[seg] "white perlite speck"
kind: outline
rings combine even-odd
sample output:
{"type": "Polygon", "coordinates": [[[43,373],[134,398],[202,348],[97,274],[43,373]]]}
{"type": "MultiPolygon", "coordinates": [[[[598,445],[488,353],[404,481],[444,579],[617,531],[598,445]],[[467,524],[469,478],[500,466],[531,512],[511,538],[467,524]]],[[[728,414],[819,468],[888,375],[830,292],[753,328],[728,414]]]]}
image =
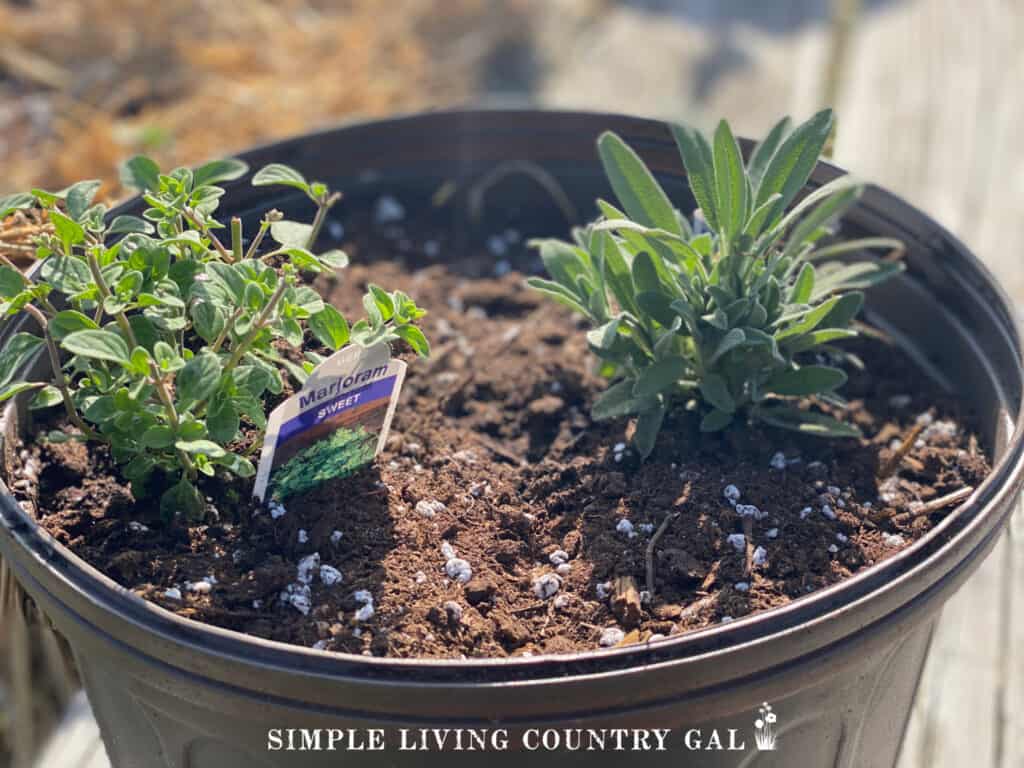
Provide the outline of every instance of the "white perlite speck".
{"type": "Polygon", "coordinates": [[[212,586],[216,583],[216,579],[210,575],[196,582],[186,582],[185,586],[186,590],[199,594],[209,594],[212,590],[212,586]]]}
{"type": "Polygon", "coordinates": [[[599,600],[606,600],[611,593],[612,585],[610,581],[605,581],[607,582],[598,583],[595,588],[596,593],[599,600]]]}
{"type": "Polygon", "coordinates": [[[828,504],[823,504],[821,510],[822,515],[828,519],[833,521],[837,519],[834,511],[832,507],[828,504]]]}
{"type": "Polygon", "coordinates": [[[328,640],[319,640],[313,644],[312,649],[321,651],[326,650],[328,644],[328,640]]]}
{"type": "Polygon", "coordinates": [[[768,557],[767,550],[762,546],[757,546],[752,554],[752,564],[755,566],[761,566],[767,563],[768,557]]]}
{"type": "Polygon", "coordinates": [[[727,615],[721,617],[721,623],[729,623],[735,620],[732,616],[727,615]]]}
{"type": "Polygon", "coordinates": [[[804,520],[812,514],[813,510],[811,507],[804,507],[800,512],[800,520],[804,520]]]}
{"type": "Polygon", "coordinates": [[[461,623],[463,615],[463,610],[460,604],[451,600],[445,602],[443,606],[450,624],[457,624],[461,623]]]}
{"type": "Polygon", "coordinates": [[[390,224],[402,221],[405,217],[405,210],[403,205],[394,197],[390,195],[383,195],[377,200],[375,208],[374,217],[377,224],[390,224]]]}
{"type": "Polygon", "coordinates": [[[556,572],[561,576],[567,576],[571,573],[572,567],[570,563],[562,563],[556,567],[556,572]]]}
{"type": "Polygon", "coordinates": [[[757,506],[746,504],[736,504],[735,508],[737,513],[742,517],[750,517],[756,520],[760,520],[767,517],[767,513],[760,510],[757,506]]]}
{"type": "Polygon", "coordinates": [[[927,426],[921,434],[919,440],[927,442],[936,437],[941,437],[947,439],[951,439],[957,435],[957,426],[954,422],[947,420],[934,421],[934,422],[927,426]]]}
{"type": "Polygon", "coordinates": [[[313,553],[306,556],[299,561],[297,568],[297,579],[299,583],[306,584],[312,583],[315,571],[320,567],[320,557],[319,553],[313,553]]]}
{"type": "Polygon", "coordinates": [[[372,602],[362,606],[354,613],[354,617],[357,622],[365,622],[370,620],[375,614],[375,609],[372,602]]]}
{"type": "Polygon", "coordinates": [[[281,503],[271,500],[268,505],[268,509],[272,519],[276,520],[282,517],[286,514],[286,509],[281,503]]]}
{"type": "Polygon", "coordinates": [[[747,582],[738,582],[734,584],[734,588],[738,591],[743,593],[748,592],[750,588],[750,584],[747,582]]]}
{"type": "Polygon", "coordinates": [[[777,452],[770,458],[770,468],[777,470],[785,470],[787,466],[787,461],[784,454],[781,452],[777,452]]]}
{"type": "Polygon", "coordinates": [[[883,542],[886,546],[896,548],[904,546],[905,541],[902,535],[886,533],[883,537],[883,542]]]}
{"type": "Polygon", "coordinates": [[[353,597],[356,602],[360,604],[360,608],[355,612],[354,617],[357,622],[364,622],[373,617],[375,612],[373,595],[367,590],[359,590],[354,593],[353,597]]]}
{"type": "Polygon", "coordinates": [[[342,582],[343,576],[341,572],[333,566],[324,564],[320,566],[319,573],[321,582],[328,587],[334,586],[342,582]]]}
{"type": "Polygon", "coordinates": [[[281,595],[282,601],[289,604],[304,615],[308,615],[312,607],[311,600],[311,593],[310,588],[307,584],[295,583],[287,586],[281,595]]]}
{"type": "Polygon", "coordinates": [[[600,647],[611,647],[615,646],[624,640],[625,634],[623,630],[618,627],[608,627],[603,630],[599,641],[600,647]]]}
{"type": "Polygon", "coordinates": [[[168,599],[181,601],[182,597],[181,589],[176,588],[168,588],[164,593],[164,597],[168,599]]]}
{"type": "Polygon", "coordinates": [[[735,505],[741,496],[741,492],[735,485],[729,484],[724,488],[723,493],[724,498],[734,505],[735,505]]]}
{"type": "Polygon", "coordinates": [[[548,558],[552,565],[558,566],[566,563],[569,559],[568,553],[560,549],[558,549],[549,554],[548,558]]]}
{"type": "Polygon", "coordinates": [[[416,503],[415,507],[415,511],[422,516],[428,518],[433,518],[436,514],[445,510],[447,505],[436,499],[430,499],[428,500],[421,500],[416,503]]]}
{"type": "Polygon", "coordinates": [[[836,534],[836,539],[842,544],[846,544],[849,540],[847,536],[840,532],[836,534]]]}
{"type": "Polygon", "coordinates": [[[557,574],[551,573],[546,573],[533,580],[532,588],[535,595],[540,599],[545,600],[554,596],[561,588],[562,580],[557,574]]]}
{"type": "Polygon", "coordinates": [[[309,539],[308,532],[304,529],[299,529],[297,535],[297,540],[299,544],[304,544],[308,543],[309,539]]]}
{"type": "Polygon", "coordinates": [[[448,541],[443,541],[441,545],[441,552],[443,556],[447,559],[452,559],[457,556],[456,551],[452,545],[448,541]]]}
{"type": "Polygon", "coordinates": [[[828,551],[833,554],[834,554],[838,553],[839,549],[837,545],[833,544],[828,546],[828,551]]]}
{"type": "Polygon", "coordinates": [[[650,535],[654,532],[655,528],[654,523],[642,523],[637,526],[637,528],[641,534],[650,535]]]}
{"type": "Polygon", "coordinates": [[[128,524],[129,529],[133,532],[140,533],[149,531],[148,526],[136,521],[130,521],[128,524]]]}
{"type": "Polygon", "coordinates": [[[736,551],[741,552],[745,550],[746,542],[746,538],[744,534],[737,533],[731,534],[726,538],[728,542],[736,551]]]}
{"type": "Polygon", "coordinates": [[[555,609],[559,610],[563,610],[569,605],[570,601],[570,596],[563,594],[559,594],[553,601],[553,605],[555,609]]]}
{"type": "Polygon", "coordinates": [[[427,580],[427,576],[425,572],[421,571],[417,571],[414,576],[414,580],[416,584],[424,584],[427,580]]]}
{"type": "Polygon", "coordinates": [[[621,534],[625,535],[629,538],[633,538],[637,535],[635,531],[633,523],[630,520],[623,518],[616,524],[616,531],[621,534]]]}
{"type": "Polygon", "coordinates": [[[776,539],[780,533],[778,527],[769,529],[765,534],[765,537],[769,539],[776,539]]]}
{"type": "Polygon", "coordinates": [[[466,560],[459,558],[450,558],[445,565],[445,570],[448,577],[461,583],[466,583],[470,581],[472,577],[472,569],[470,565],[466,560]]]}
{"type": "Polygon", "coordinates": [[[336,545],[340,543],[343,537],[342,531],[338,530],[334,530],[330,537],[330,541],[332,545],[336,545]]]}

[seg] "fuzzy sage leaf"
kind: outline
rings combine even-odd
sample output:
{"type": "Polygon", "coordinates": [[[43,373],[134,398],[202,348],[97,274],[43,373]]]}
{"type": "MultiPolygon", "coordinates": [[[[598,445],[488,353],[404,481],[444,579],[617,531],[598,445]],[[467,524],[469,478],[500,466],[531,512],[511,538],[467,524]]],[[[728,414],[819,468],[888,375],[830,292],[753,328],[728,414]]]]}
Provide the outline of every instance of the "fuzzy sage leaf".
{"type": "Polygon", "coordinates": [[[835,343],[857,335],[852,323],[863,303],[861,290],[896,275],[903,264],[870,257],[869,249],[898,246],[890,239],[836,240],[835,222],[857,201],[863,187],[845,176],[795,201],[805,187],[835,121],[827,109],[793,129],[788,118],[776,124],[746,162],[727,122],[720,122],[712,138],[683,125],[671,126],[697,207],[692,223],[681,217],[639,155],[614,134],[604,133],[597,147],[609,181],[625,211],[599,199],[601,217],[577,233],[575,244],[550,239],[536,242],[549,277],[529,280],[534,289],[585,317],[592,329],[586,338],[611,386],[591,405],[594,420],[636,416],[635,445],[642,457],[654,450],[657,434],[671,408],[691,400],[701,405],[703,431],[724,430],[740,416],[812,435],[850,438],[858,430],[807,406],[807,398],[826,398],[833,402],[847,375],[834,363],[844,358],[835,343]],[[827,258],[855,251],[859,257],[851,263],[828,262],[827,258]]]}

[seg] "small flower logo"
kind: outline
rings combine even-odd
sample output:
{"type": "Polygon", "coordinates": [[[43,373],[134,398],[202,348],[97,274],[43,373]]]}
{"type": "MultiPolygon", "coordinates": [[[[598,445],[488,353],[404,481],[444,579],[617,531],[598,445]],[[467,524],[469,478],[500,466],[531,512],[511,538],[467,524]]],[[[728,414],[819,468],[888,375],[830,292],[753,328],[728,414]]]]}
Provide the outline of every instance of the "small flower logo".
{"type": "Polygon", "coordinates": [[[761,705],[758,711],[759,716],[755,722],[755,741],[758,749],[762,751],[775,751],[777,742],[777,735],[775,731],[775,724],[777,720],[777,715],[773,711],[771,705],[766,702],[761,705]]]}

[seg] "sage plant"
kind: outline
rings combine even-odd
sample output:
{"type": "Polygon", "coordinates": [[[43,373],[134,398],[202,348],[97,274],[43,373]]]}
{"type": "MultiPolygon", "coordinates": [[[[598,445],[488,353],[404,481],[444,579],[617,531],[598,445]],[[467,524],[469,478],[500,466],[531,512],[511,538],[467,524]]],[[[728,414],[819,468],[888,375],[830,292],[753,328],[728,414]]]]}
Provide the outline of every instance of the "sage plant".
{"type": "Polygon", "coordinates": [[[741,417],[815,435],[845,437],[858,435],[855,427],[799,405],[800,399],[813,396],[835,402],[847,374],[829,361],[843,358],[835,343],[858,335],[852,324],[863,303],[863,290],[902,270],[900,261],[867,259],[842,264],[833,257],[874,248],[900,249],[899,241],[881,238],[836,241],[832,225],[858,200],[864,186],[845,175],[799,198],[834,124],[831,110],[824,110],[794,129],[785,118],[760,142],[745,162],[729,124],[722,120],[711,138],[683,125],[671,126],[698,207],[691,218],[679,212],[639,156],[615,133],[604,133],[597,142],[601,160],[620,207],[599,199],[600,218],[573,232],[574,241],[536,240],[549,278],[532,278],[529,285],[585,317],[591,328],[586,339],[610,385],[591,407],[595,420],[636,416],[635,446],[643,457],[649,456],[668,410],[691,400],[701,409],[703,431],[719,431],[741,417]]]}

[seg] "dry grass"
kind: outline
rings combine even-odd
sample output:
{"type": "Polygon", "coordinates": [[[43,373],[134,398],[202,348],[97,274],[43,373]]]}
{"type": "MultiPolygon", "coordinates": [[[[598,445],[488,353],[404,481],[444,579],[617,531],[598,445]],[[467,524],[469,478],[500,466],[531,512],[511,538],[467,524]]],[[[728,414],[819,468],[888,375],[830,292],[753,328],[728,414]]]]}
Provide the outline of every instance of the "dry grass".
{"type": "Polygon", "coordinates": [[[84,177],[104,178],[108,195],[118,194],[114,167],[124,156],[146,151],[165,164],[188,163],[348,117],[375,115],[461,101],[473,90],[473,57],[484,53],[509,28],[483,11],[484,0],[421,0],[318,2],[307,0],[163,0],[38,0],[26,9],[0,2],[0,79],[0,130],[0,192],[42,184],[57,188],[84,177]]]}

